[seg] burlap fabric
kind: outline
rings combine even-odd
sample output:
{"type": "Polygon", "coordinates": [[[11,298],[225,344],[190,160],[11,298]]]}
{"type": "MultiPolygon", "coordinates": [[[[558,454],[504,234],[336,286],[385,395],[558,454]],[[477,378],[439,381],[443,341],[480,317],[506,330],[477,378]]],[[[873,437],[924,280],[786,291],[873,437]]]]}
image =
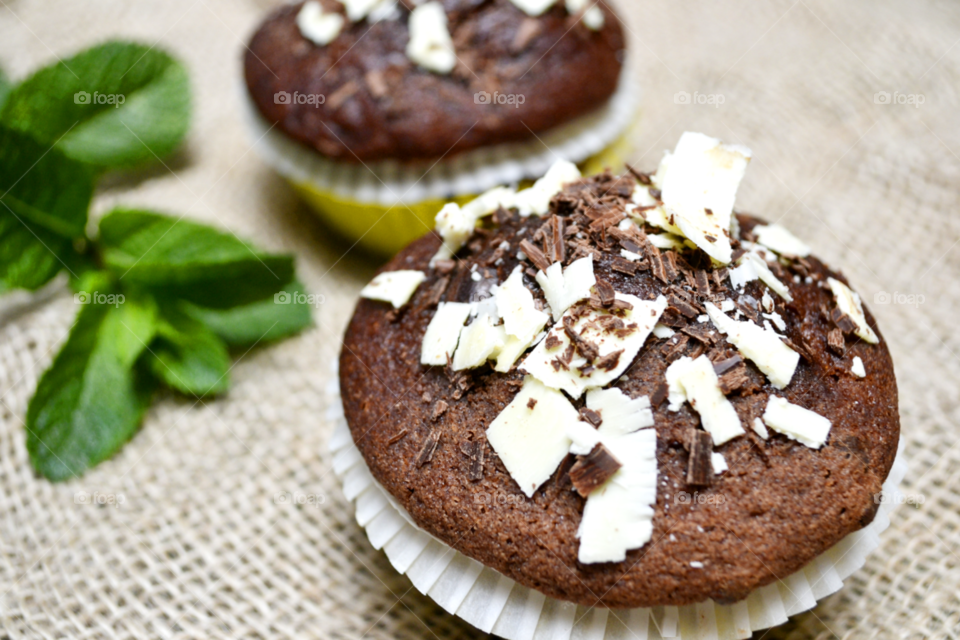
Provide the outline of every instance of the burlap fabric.
{"type": "MultiPolygon", "coordinates": [[[[34,477],[25,452],[23,421],[29,396],[70,326],[76,307],[66,290],[56,286],[38,298],[16,297],[4,303],[0,323],[0,626],[9,637],[132,638],[453,638],[479,635],[419,595],[364,539],[331,471],[323,396],[357,292],[374,270],[375,262],[336,242],[250,150],[236,105],[243,42],[273,1],[210,0],[70,2],[3,0],[0,9],[0,62],[13,76],[111,35],[161,43],[189,64],[196,96],[195,123],[186,149],[157,169],[105,183],[95,202],[97,214],[120,202],[182,212],[299,256],[299,269],[310,291],[325,296],[313,329],[298,338],[244,355],[233,369],[234,386],[226,398],[200,402],[169,395],[158,400],[139,434],[117,457],[73,482],[55,485],[34,477]]],[[[685,129],[704,132],[749,145],[756,153],[738,199],[739,208],[780,220],[845,271],[877,316],[897,365],[904,438],[911,469],[902,488],[924,504],[898,508],[882,545],[839,593],[765,637],[794,638],[960,638],[960,454],[956,422],[960,417],[960,341],[956,331],[960,302],[960,134],[956,118],[960,69],[960,7],[950,3],[784,1],[771,3],[662,0],[624,7],[644,90],[644,112],[633,158],[640,167],[652,167],[685,129]]]]}

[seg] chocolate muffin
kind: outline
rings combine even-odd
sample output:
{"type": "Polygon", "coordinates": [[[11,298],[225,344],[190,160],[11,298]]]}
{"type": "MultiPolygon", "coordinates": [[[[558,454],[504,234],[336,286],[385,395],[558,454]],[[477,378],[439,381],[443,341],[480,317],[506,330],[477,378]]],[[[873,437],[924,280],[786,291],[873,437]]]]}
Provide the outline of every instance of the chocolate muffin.
{"type": "Polygon", "coordinates": [[[811,255],[808,246],[783,228],[732,210],[735,192],[751,155],[748,149],[688,132],[654,175],[635,172],[578,179],[575,168],[560,163],[528,191],[496,190],[461,208],[451,204],[437,215],[437,230],[404,248],[365,289],[347,330],[340,359],[340,383],[347,423],[370,471],[419,526],[444,543],[523,584],[554,598],[591,606],[619,608],[739,601],[758,588],[786,577],[873,519],[899,440],[897,388],[890,356],[874,319],[842,275],[811,255]]]}
{"type": "Polygon", "coordinates": [[[344,238],[376,253],[391,255],[430,229],[436,210],[449,201],[464,203],[494,186],[536,179],[560,156],[572,161],[589,173],[620,162],[628,128],[637,120],[637,84],[625,67],[625,41],[620,19],[606,3],[581,0],[434,0],[415,2],[395,0],[309,0],[276,10],[252,36],[243,61],[248,97],[243,106],[255,149],[277,171],[291,182],[306,202],[344,238]]]}
{"type": "MultiPolygon", "coordinates": [[[[562,2],[535,3],[549,8],[534,16],[519,7],[535,4],[509,0],[449,0],[420,4],[412,13],[443,7],[433,28],[447,31],[449,48],[433,63],[411,51],[411,12],[404,3],[320,1],[321,15],[342,23],[337,35],[321,46],[309,38],[303,3],[283,7],[268,18],[251,38],[244,60],[245,82],[260,114],[286,134],[330,158],[356,163],[393,159],[401,161],[435,159],[484,146],[534,139],[535,135],[571,121],[603,105],[616,91],[624,53],[624,39],[620,20],[603,1],[588,10],[595,23],[582,11],[571,13],[562,2]],[[352,6],[366,4],[373,11],[354,21],[348,19],[352,6]],[[323,96],[324,102],[295,100],[293,96],[323,96]]],[[[433,53],[444,47],[435,43],[433,53]]]]}

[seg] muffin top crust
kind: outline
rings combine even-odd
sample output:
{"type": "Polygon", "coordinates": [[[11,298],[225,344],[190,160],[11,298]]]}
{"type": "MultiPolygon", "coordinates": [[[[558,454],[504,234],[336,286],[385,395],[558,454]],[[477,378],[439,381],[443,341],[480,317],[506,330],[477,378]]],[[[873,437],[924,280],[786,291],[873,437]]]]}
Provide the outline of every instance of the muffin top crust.
{"type": "Polygon", "coordinates": [[[624,56],[624,36],[618,16],[603,2],[571,12],[580,3],[567,1],[528,3],[511,0],[447,0],[416,5],[379,0],[361,18],[350,9],[356,2],[315,0],[282,8],[267,18],[252,37],[243,60],[247,91],[260,114],[286,134],[330,158],[353,163],[388,160],[427,162],[485,146],[535,139],[536,135],[574,120],[603,106],[616,90],[624,56]]]}
{"type": "Polygon", "coordinates": [[[732,210],[735,190],[750,157],[749,150],[696,134],[685,134],[654,176],[638,172],[582,178],[561,162],[528,191],[496,190],[461,208],[451,205],[438,215],[438,233],[425,236],[396,256],[365,290],[346,334],[340,361],[341,391],[350,432],[374,476],[422,528],[459,551],[549,596],[589,606],[628,607],[735,601],[795,571],[873,518],[899,443],[897,388],[889,352],[870,314],[842,276],[811,255],[808,246],[781,227],[732,210]]]}

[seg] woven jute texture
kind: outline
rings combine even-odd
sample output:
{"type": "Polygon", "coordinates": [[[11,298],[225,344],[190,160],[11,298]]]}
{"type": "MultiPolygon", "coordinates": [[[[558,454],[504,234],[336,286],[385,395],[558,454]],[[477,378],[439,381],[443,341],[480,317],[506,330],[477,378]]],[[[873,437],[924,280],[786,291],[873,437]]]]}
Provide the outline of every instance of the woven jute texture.
{"type": "MultiPolygon", "coordinates": [[[[167,394],[156,401],[141,431],[119,455],[75,481],[54,485],[34,476],[26,455],[23,419],[37,380],[69,330],[77,306],[61,284],[37,296],[13,296],[0,310],[0,629],[14,638],[462,638],[480,635],[421,596],[366,542],[334,478],[325,445],[332,426],[324,418],[324,394],[357,293],[377,264],[333,238],[251,151],[237,107],[243,43],[273,2],[255,0],[87,0],[82,2],[1,0],[0,62],[13,77],[105,38],[119,36],[160,44],[189,64],[196,99],[194,125],[185,149],[163,165],[140,174],[111,178],[102,185],[93,207],[97,216],[118,202],[164,209],[228,228],[271,249],[294,251],[308,291],[324,296],[314,328],[297,338],[243,355],[232,371],[234,386],[223,399],[197,401],[167,394]]],[[[898,507],[881,546],[841,591],[765,638],[960,638],[960,341],[957,330],[960,304],[960,129],[956,118],[960,80],[960,6],[949,2],[787,0],[774,2],[622,0],[643,92],[643,114],[632,157],[638,167],[653,168],[684,130],[700,131],[750,146],[755,154],[738,199],[738,208],[781,221],[846,273],[874,311],[896,362],[906,451],[911,468],[902,487],[918,504],[898,507]]]]}

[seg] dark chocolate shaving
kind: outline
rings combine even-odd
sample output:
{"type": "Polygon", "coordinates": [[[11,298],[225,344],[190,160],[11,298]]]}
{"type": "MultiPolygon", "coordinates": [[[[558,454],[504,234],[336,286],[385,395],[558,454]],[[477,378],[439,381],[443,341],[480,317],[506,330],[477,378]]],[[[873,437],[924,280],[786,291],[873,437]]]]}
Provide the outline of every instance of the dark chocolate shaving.
{"type": "Polygon", "coordinates": [[[565,258],[564,221],[561,217],[555,215],[550,217],[545,226],[546,227],[543,239],[546,257],[551,263],[556,262],[563,262],[565,258]]]}
{"type": "Polygon", "coordinates": [[[613,303],[615,299],[615,290],[611,284],[604,280],[596,279],[595,287],[602,307],[610,307],[613,303]]]}
{"type": "Polygon", "coordinates": [[[543,252],[528,240],[526,238],[520,242],[519,247],[528,258],[539,270],[544,271],[549,267],[551,263],[547,259],[543,252]]]}
{"type": "Polygon", "coordinates": [[[648,186],[652,184],[651,178],[649,174],[644,173],[637,170],[633,167],[628,164],[625,164],[627,169],[637,180],[640,184],[648,186]]]}
{"type": "Polygon", "coordinates": [[[441,301],[443,296],[446,291],[450,281],[449,277],[445,276],[439,279],[431,288],[426,301],[425,300],[427,307],[437,306],[441,301]]]}
{"type": "Polygon", "coordinates": [[[579,354],[589,362],[599,357],[599,351],[597,346],[592,342],[579,335],[573,328],[573,320],[568,315],[564,322],[564,331],[579,354]]]}
{"type": "Polygon", "coordinates": [[[738,353],[728,358],[713,363],[715,373],[719,376],[722,375],[743,361],[742,357],[738,353]]]}
{"type": "Polygon", "coordinates": [[[686,479],[687,484],[695,486],[708,486],[712,483],[714,472],[712,463],[713,441],[710,433],[700,430],[692,430],[689,437],[689,455],[686,479]]]}
{"type": "Polygon", "coordinates": [[[624,351],[623,349],[606,354],[597,359],[594,364],[597,369],[607,371],[611,371],[618,366],[620,358],[624,351]]]}
{"type": "Polygon", "coordinates": [[[602,418],[600,413],[586,407],[579,408],[580,420],[591,424],[594,428],[598,428],[602,422],[602,418]]]}
{"type": "Polygon", "coordinates": [[[611,262],[611,268],[612,270],[623,274],[632,276],[636,274],[638,267],[637,263],[625,259],[620,257],[614,257],[611,262]]]}
{"type": "Polygon", "coordinates": [[[598,443],[587,456],[578,456],[576,462],[571,468],[569,474],[574,487],[582,497],[587,497],[596,489],[602,485],[620,469],[622,465],[603,445],[598,443]]]}
{"type": "Polygon", "coordinates": [[[662,252],[661,255],[665,276],[668,282],[672,282],[677,278],[678,274],[677,255],[675,251],[670,250],[662,252]]]}
{"type": "Polygon", "coordinates": [[[842,330],[839,328],[832,328],[827,335],[827,344],[831,351],[832,351],[839,356],[844,356],[846,347],[844,335],[842,330]]]}
{"type": "Polygon", "coordinates": [[[667,301],[669,306],[679,312],[684,316],[688,318],[696,318],[699,314],[699,310],[673,293],[668,296],[667,301]]]}
{"type": "Polygon", "coordinates": [[[669,362],[679,357],[686,349],[690,339],[687,335],[681,334],[676,334],[668,340],[661,348],[661,352],[667,361],[669,362]]]}
{"type": "Polygon", "coordinates": [[[462,444],[460,450],[470,460],[470,464],[467,475],[470,482],[476,482],[482,480],[483,476],[484,455],[485,449],[484,443],[480,441],[470,441],[462,444]]]}
{"type": "Polygon", "coordinates": [[[419,468],[430,462],[438,446],[442,432],[438,429],[433,429],[428,434],[418,455],[416,462],[416,467],[419,468]]]}
{"type": "Polygon", "coordinates": [[[670,280],[667,279],[667,274],[663,262],[661,254],[658,248],[652,245],[646,246],[647,252],[647,257],[650,264],[651,273],[659,280],[665,284],[669,284],[670,280]]]}
{"type": "Polygon", "coordinates": [[[659,382],[650,397],[650,400],[652,408],[656,408],[662,404],[669,394],[669,386],[664,382],[659,382]]]}
{"type": "Polygon", "coordinates": [[[392,445],[398,442],[404,438],[408,433],[407,429],[402,429],[390,437],[387,443],[388,446],[392,445]]]}
{"type": "Polygon", "coordinates": [[[717,331],[709,326],[705,323],[688,324],[681,329],[682,332],[694,338],[705,345],[711,346],[717,342],[718,338],[717,331]]]}
{"type": "Polygon", "coordinates": [[[845,334],[849,334],[855,332],[857,326],[849,316],[841,311],[838,307],[831,311],[831,319],[838,328],[845,334]]]}
{"type": "Polygon", "coordinates": [[[750,382],[745,364],[741,363],[732,367],[723,374],[719,376],[718,385],[723,394],[727,395],[741,389],[750,382]]]}

